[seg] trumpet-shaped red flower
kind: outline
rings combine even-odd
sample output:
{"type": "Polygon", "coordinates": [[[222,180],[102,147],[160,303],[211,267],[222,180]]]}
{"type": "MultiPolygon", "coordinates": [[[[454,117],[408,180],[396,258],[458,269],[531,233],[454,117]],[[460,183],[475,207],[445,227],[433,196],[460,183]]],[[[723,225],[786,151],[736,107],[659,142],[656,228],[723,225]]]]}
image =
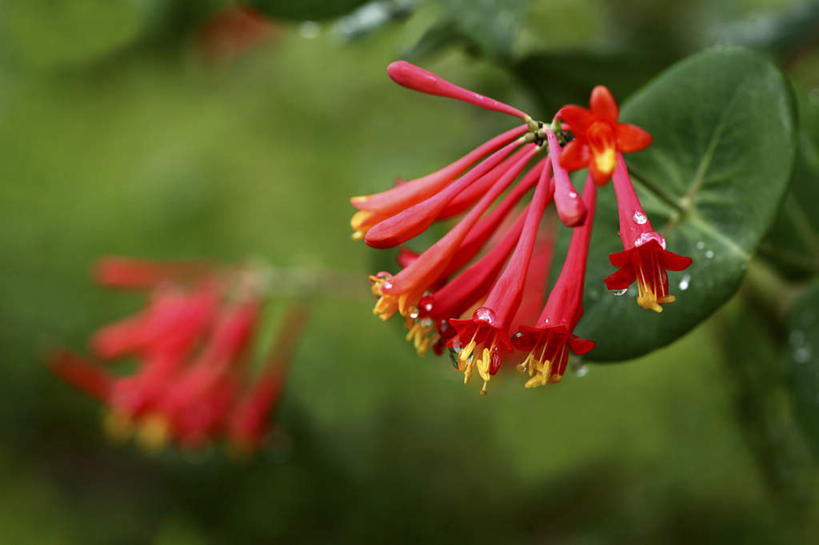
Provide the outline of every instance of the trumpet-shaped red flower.
{"type": "Polygon", "coordinates": [[[570,351],[578,355],[587,354],[594,346],[594,342],[576,336],[572,333],[583,313],[582,304],[586,265],[596,199],[596,186],[589,175],[583,197],[588,216],[584,225],[574,230],[565,262],[561,273],[535,326],[521,326],[511,341],[516,348],[529,354],[519,366],[520,370],[529,374],[530,378],[526,383],[526,387],[544,386],[550,382],[559,382],[565,371],[570,351]]]}
{"type": "Polygon", "coordinates": [[[457,333],[447,345],[457,352],[458,369],[464,372],[464,381],[468,382],[475,367],[484,383],[482,392],[486,392],[486,386],[491,378],[499,369],[505,354],[513,349],[510,336],[511,323],[519,308],[524,292],[529,264],[532,256],[541,219],[554,191],[547,169],[543,169],[533,199],[527,209],[519,240],[502,274],[495,283],[482,306],[475,310],[470,320],[448,320],[457,333]]]}
{"type": "Polygon", "coordinates": [[[563,106],[557,115],[574,135],[575,139],[566,146],[560,158],[561,165],[568,170],[576,170],[588,167],[593,178],[598,185],[603,185],[609,180],[616,165],[616,154],[635,152],[646,148],[652,141],[649,133],[635,125],[618,123],[619,109],[615,100],[607,88],[603,86],[596,86],[592,91],[589,109],[574,105],[563,106]]]}
{"type": "Polygon", "coordinates": [[[182,446],[196,446],[222,436],[246,451],[259,445],[266,429],[267,418],[275,402],[297,340],[306,321],[305,310],[295,306],[285,319],[280,335],[261,371],[256,374],[249,366],[248,351],[256,336],[261,311],[266,301],[262,273],[250,267],[217,268],[203,263],[156,263],[120,258],[100,260],[94,274],[104,285],[122,288],[146,288],[151,290],[147,307],[136,315],[99,329],[90,341],[93,353],[107,364],[122,358],[136,359],[137,369],[132,375],[120,376],[67,351],[57,352],[50,361],[53,370],[68,382],[103,402],[109,410],[105,428],[115,437],[125,438],[135,433],[138,441],[154,450],[170,440],[182,446]]]}
{"type": "Polygon", "coordinates": [[[662,313],[662,305],[675,301],[675,297],[668,294],[668,283],[667,270],[682,271],[692,263],[692,259],[667,251],[665,239],[658,233],[654,232],[647,216],[641,206],[629,177],[622,155],[617,155],[617,166],[614,172],[613,183],[617,198],[621,238],[624,246],[624,250],[610,255],[611,264],[620,269],[605,279],[607,287],[612,290],[627,289],[636,279],[639,292],[637,302],[641,307],[662,313]]]}

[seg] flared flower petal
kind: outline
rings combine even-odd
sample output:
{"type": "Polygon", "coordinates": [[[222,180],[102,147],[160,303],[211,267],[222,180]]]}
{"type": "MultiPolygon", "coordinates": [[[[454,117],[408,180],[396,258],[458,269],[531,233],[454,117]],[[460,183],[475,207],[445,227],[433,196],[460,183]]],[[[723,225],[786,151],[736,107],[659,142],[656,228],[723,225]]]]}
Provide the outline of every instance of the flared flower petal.
{"type": "Polygon", "coordinates": [[[606,87],[596,85],[591,94],[589,110],[574,105],[564,106],[557,115],[576,138],[571,144],[572,148],[569,153],[561,157],[561,165],[568,170],[577,170],[588,166],[593,178],[598,185],[604,185],[609,180],[616,165],[616,153],[628,153],[638,151],[648,146],[652,142],[649,133],[633,125],[618,123],[619,111],[617,103],[606,87]],[[581,158],[587,159],[581,163],[581,158]]]}

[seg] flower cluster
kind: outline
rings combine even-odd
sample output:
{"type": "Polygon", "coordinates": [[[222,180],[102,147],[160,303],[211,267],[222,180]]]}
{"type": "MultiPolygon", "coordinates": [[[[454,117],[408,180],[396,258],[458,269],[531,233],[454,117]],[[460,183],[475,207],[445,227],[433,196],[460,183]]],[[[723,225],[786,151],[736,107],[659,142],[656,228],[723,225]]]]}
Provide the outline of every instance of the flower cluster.
{"type": "Polygon", "coordinates": [[[618,204],[624,251],[611,254],[611,263],[620,269],[605,279],[609,289],[622,290],[637,280],[640,306],[657,311],[675,298],[669,295],[666,270],[683,270],[692,260],[666,251],[663,236],[653,231],[632,186],[622,154],[642,150],[652,142],[649,133],[635,126],[618,122],[618,106],[608,89],[600,85],[592,91],[589,109],[569,104],[560,109],[551,123],[540,122],[516,108],[455,85],[410,63],[399,61],[388,66],[389,76],[398,84],[420,92],[452,98],[522,119],[522,124],[491,139],[444,168],[420,178],[402,182],[382,193],[351,198],[352,205],[358,210],[351,219],[354,237],[377,249],[401,246],[427,229],[433,223],[461,216],[445,235],[420,254],[403,248],[398,258],[402,269],[395,275],[383,271],[371,277],[372,293],[378,298],[373,312],[386,321],[398,312],[406,319],[407,335],[421,355],[431,348],[439,354],[448,349],[467,382],[476,371],[485,385],[506,361],[518,361],[518,369],[528,375],[527,388],[560,381],[566,369],[569,352],[579,355],[589,352],[595,344],[572,333],[581,317],[586,265],[598,187],[612,179],[618,204]],[[553,220],[546,208],[552,203],[560,222],[573,229],[570,245],[557,282],[547,296],[545,288],[552,251],[553,220]],[[588,172],[582,195],[574,188],[568,172],[585,168],[588,172]],[[525,194],[533,193],[528,205],[520,205],[525,194]]]}
{"type": "Polygon", "coordinates": [[[124,439],[134,435],[139,442],[152,451],[170,441],[181,446],[195,447],[223,437],[240,451],[253,451],[258,447],[266,432],[269,416],[278,398],[298,340],[307,321],[306,308],[293,304],[284,317],[276,339],[259,369],[254,368],[251,354],[266,301],[265,273],[257,266],[218,267],[200,262],[159,263],[113,257],[100,260],[95,269],[97,282],[111,288],[147,290],[149,295],[146,307],[137,314],[98,329],[90,340],[90,350],[105,366],[62,349],[50,357],[51,369],[63,379],[103,403],[108,408],[104,426],[112,437],[124,439]],[[137,369],[127,374],[116,374],[110,364],[124,359],[135,361],[137,369]]]}

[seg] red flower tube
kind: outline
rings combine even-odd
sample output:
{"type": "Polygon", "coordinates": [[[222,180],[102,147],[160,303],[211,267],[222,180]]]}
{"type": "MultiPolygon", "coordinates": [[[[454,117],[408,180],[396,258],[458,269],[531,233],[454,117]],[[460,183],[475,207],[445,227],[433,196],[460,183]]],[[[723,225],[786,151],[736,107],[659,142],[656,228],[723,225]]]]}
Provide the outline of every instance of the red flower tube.
{"type": "Polygon", "coordinates": [[[570,350],[579,356],[594,348],[594,342],[574,336],[573,331],[582,315],[582,304],[587,256],[593,221],[596,197],[596,187],[590,174],[582,197],[588,214],[584,226],[574,229],[568,253],[559,277],[535,326],[521,326],[512,341],[516,348],[529,354],[519,366],[521,371],[529,373],[530,378],[526,384],[527,388],[559,381],[565,371],[570,350]]]}
{"type": "Polygon", "coordinates": [[[622,155],[617,155],[617,166],[614,172],[613,183],[617,199],[620,227],[620,234],[625,250],[609,255],[612,265],[620,269],[605,279],[606,284],[609,290],[627,289],[636,279],[639,292],[637,302],[641,307],[659,312],[663,310],[662,305],[675,301],[675,297],[668,294],[668,283],[667,270],[680,271],[688,267],[692,262],[691,258],[667,251],[665,239],[658,233],[654,232],[646,214],[642,208],[628,174],[622,155]]]}
{"type": "Polygon", "coordinates": [[[458,369],[464,372],[464,381],[468,382],[475,366],[484,383],[481,393],[485,393],[488,382],[498,370],[503,360],[503,355],[513,349],[509,336],[511,323],[519,307],[522,297],[529,265],[542,216],[546,206],[551,199],[553,187],[544,168],[532,201],[528,207],[523,228],[515,250],[501,275],[494,285],[483,305],[473,313],[472,320],[449,320],[450,325],[458,332],[449,342],[449,346],[457,351],[458,369]]]}

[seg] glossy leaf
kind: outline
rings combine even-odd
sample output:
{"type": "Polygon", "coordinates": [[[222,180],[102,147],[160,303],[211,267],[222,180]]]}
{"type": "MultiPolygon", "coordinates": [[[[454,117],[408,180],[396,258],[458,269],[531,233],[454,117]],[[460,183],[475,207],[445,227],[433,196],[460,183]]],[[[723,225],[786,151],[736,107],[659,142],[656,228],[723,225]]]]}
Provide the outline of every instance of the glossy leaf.
{"type": "Polygon", "coordinates": [[[439,0],[448,15],[447,19],[453,21],[461,33],[480,48],[484,53],[494,56],[507,56],[511,54],[514,48],[519,28],[532,0],[439,0]]]}
{"type": "Polygon", "coordinates": [[[788,320],[788,346],[784,355],[784,364],[792,397],[796,418],[801,425],[805,436],[813,448],[815,454],[819,457],[819,283],[814,283],[796,305],[788,320]]]}
{"type": "Polygon", "coordinates": [[[576,333],[598,343],[589,360],[606,361],[630,359],[670,343],[700,323],[732,296],[742,279],[748,261],[771,224],[788,183],[793,157],[794,112],[789,90],[781,74],[765,57],[741,48],[715,48],[691,57],[669,68],[624,104],[620,120],[641,126],[651,132],[654,142],[646,151],[626,156],[639,196],[655,229],[664,233],[670,251],[693,257],[693,264],[687,271],[670,273],[670,293],[679,297],[660,314],[637,307],[635,284],[623,298],[607,294],[603,279],[614,271],[607,254],[621,250],[614,193],[609,185],[601,192],[590,251],[584,317],[576,333]]]}
{"type": "Polygon", "coordinates": [[[799,127],[795,161],[791,179],[790,188],[772,228],[761,248],[761,254],[782,273],[791,278],[802,278],[819,272],[819,98],[802,89],[796,89],[798,108],[799,127]]]}

